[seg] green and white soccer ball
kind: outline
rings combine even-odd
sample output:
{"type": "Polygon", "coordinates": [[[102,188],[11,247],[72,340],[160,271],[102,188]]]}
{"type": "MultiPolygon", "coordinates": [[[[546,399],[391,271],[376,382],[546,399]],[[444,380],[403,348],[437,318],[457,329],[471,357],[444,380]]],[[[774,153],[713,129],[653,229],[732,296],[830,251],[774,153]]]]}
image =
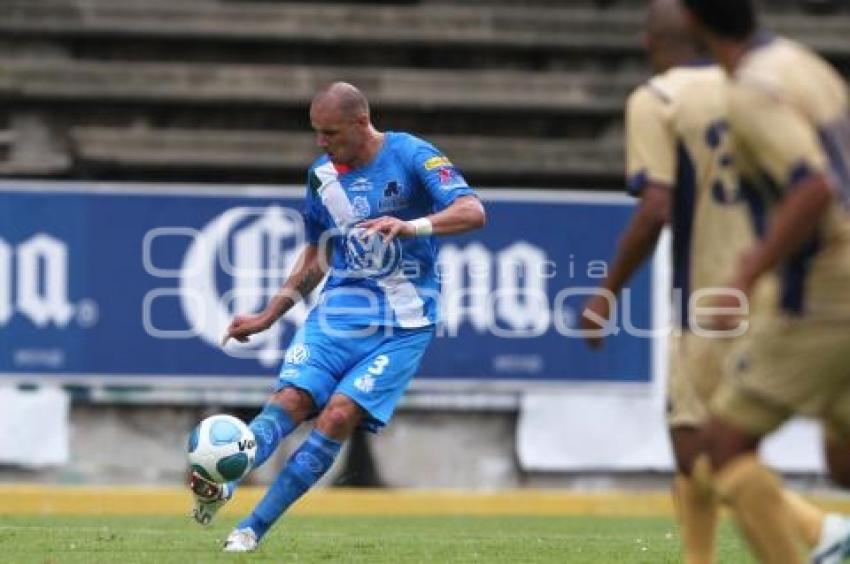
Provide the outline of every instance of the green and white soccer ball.
{"type": "Polygon", "coordinates": [[[205,478],[217,483],[225,483],[242,478],[252,467],[256,453],[256,440],[254,434],[244,422],[233,416],[218,413],[203,420],[191,432],[188,443],[188,457],[191,468],[205,478]]]}

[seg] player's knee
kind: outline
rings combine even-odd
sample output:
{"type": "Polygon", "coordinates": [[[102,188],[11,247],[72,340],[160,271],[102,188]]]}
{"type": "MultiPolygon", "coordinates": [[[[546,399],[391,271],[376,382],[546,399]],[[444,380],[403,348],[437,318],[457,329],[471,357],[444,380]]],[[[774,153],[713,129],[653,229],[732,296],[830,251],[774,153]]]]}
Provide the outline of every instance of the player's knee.
{"type": "Polygon", "coordinates": [[[298,422],[304,421],[314,410],[314,404],[310,395],[306,392],[300,389],[290,386],[288,386],[272,395],[270,401],[275,403],[285,410],[293,421],[298,422]]]}
{"type": "Polygon", "coordinates": [[[321,432],[330,437],[340,440],[344,440],[348,438],[362,419],[360,408],[355,404],[349,400],[334,400],[322,411],[317,422],[316,426],[321,432]]]}
{"type": "Polygon", "coordinates": [[[705,437],[705,444],[710,457],[711,467],[715,470],[722,469],[730,462],[738,457],[757,450],[759,438],[750,435],[734,426],[719,419],[715,418],[707,426],[705,437]]]}
{"type": "Polygon", "coordinates": [[[692,473],[694,464],[698,456],[704,452],[705,446],[702,435],[699,429],[695,427],[675,427],[670,430],[671,440],[677,471],[689,477],[692,473]]]}

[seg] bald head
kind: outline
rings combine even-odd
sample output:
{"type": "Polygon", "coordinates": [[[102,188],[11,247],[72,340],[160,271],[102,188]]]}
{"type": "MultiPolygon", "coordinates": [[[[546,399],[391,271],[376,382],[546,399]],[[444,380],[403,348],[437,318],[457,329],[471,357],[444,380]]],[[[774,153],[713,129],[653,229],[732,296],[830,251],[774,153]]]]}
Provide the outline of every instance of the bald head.
{"type": "Polygon", "coordinates": [[[645,28],[646,38],[646,44],[653,67],[658,72],[663,71],[670,67],[684,62],[697,56],[699,48],[691,33],[687,16],[679,0],[652,0],[648,8],[645,28]]]}
{"type": "Polygon", "coordinates": [[[326,110],[338,111],[344,119],[356,119],[364,115],[368,118],[370,113],[368,101],[361,91],[352,84],[345,82],[335,82],[323,88],[314,96],[311,104],[314,108],[321,107],[326,110]]]}

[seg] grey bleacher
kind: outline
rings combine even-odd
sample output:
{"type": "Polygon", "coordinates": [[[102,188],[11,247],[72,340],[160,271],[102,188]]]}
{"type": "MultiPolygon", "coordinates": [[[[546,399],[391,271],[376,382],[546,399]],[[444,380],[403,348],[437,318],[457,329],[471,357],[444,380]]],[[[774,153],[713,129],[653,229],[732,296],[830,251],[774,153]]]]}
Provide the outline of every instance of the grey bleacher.
{"type": "Polygon", "coordinates": [[[4,70],[0,77],[0,94],[12,99],[47,100],[82,100],[201,104],[210,103],[231,104],[306,105],[315,90],[331,81],[340,79],[358,83],[377,107],[491,109],[500,111],[524,109],[551,112],[618,113],[629,90],[641,80],[642,75],[620,74],[609,76],[592,73],[500,71],[490,70],[455,71],[410,69],[216,64],[210,63],[133,63],[93,61],[0,58],[4,70]]]}
{"type": "MultiPolygon", "coordinates": [[[[313,137],[308,133],[171,129],[87,127],[74,127],[70,132],[76,156],[84,163],[115,167],[154,168],[165,165],[175,168],[221,170],[234,167],[279,172],[300,167],[314,156],[313,137]]],[[[608,167],[622,160],[622,142],[618,139],[602,139],[591,142],[580,140],[539,140],[532,144],[523,138],[456,136],[429,136],[428,140],[444,149],[455,161],[464,163],[464,171],[470,175],[501,174],[539,179],[548,176],[578,175],[587,178],[609,173],[608,167]]]]}
{"type": "MultiPolygon", "coordinates": [[[[0,119],[9,126],[0,136],[0,173],[93,178],[216,179],[226,181],[301,182],[304,168],[315,155],[305,110],[315,89],[333,80],[348,80],[361,86],[373,102],[376,123],[383,129],[409,129],[437,142],[476,184],[619,187],[622,179],[622,109],[627,93],[648,75],[640,48],[641,3],[637,0],[596,1],[424,0],[417,2],[304,2],[241,0],[1,0],[0,5],[0,119]]],[[[803,15],[792,0],[782,0],[768,17],[769,26],[814,45],[845,70],[850,66],[850,15],[843,11],[827,17],[803,15]]]]}

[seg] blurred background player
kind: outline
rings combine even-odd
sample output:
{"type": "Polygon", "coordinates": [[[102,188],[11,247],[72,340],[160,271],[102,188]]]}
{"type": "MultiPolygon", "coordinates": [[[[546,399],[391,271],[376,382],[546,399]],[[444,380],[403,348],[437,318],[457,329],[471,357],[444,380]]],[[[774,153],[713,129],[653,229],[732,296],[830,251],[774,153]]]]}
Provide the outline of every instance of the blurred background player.
{"type": "MultiPolygon", "coordinates": [[[[756,555],[764,562],[800,562],[777,476],[760,463],[756,453],[759,441],[795,413],[821,416],[828,424],[827,459],[834,477],[847,486],[850,426],[850,224],[846,213],[850,188],[850,131],[846,86],[841,78],[823,59],[797,43],[759,31],[752,0],[685,0],[696,30],[731,77],[728,96],[730,129],[733,139],[735,165],[741,176],[742,191],[750,206],[759,241],[742,255],[727,285],[749,296],[766,273],[777,272],[780,292],[771,309],[757,312],[750,330],[732,356],[730,377],[723,380],[712,401],[708,436],[716,491],[729,505],[756,555]]],[[[816,547],[812,562],[838,562],[850,549],[847,541],[816,547]]],[[[735,307],[735,298],[726,295],[715,302],[719,307],[735,307]]],[[[717,315],[718,325],[727,327],[736,323],[732,315],[717,315]]]]}
{"type": "MultiPolygon", "coordinates": [[[[250,335],[266,330],[331,273],[322,290],[322,299],[289,345],[276,392],[250,426],[258,440],[255,468],[262,464],[288,434],[309,417],[317,416],[314,430],[294,454],[252,513],[238,524],[225,543],[225,552],[251,552],[280,515],[329,469],[344,442],[359,425],[374,432],[387,423],[434,335],[439,287],[435,269],[436,243],[432,236],[458,233],[482,227],[486,219],[482,205],[451,162],[431,145],[407,133],[376,131],[371,122],[368,101],[356,87],[346,83],[335,83],[315,94],[310,110],[311,123],[324,154],[310,167],[304,215],[308,243],[290,277],[261,314],[236,316],[228,328],[224,344],[230,337],[244,343],[250,335]]],[[[234,484],[216,486],[194,473],[189,483],[196,495],[195,518],[207,524],[219,507],[232,496],[234,484]]]]}
{"type": "MultiPolygon", "coordinates": [[[[685,15],[678,0],[654,0],[648,9],[644,43],[655,77],[631,94],[626,111],[627,178],[629,191],[642,199],[621,241],[608,278],[601,283],[604,292],[588,300],[583,328],[593,330],[608,322],[613,297],[654,250],[664,225],[669,222],[672,228],[675,329],[670,341],[667,419],[676,466],[673,489],[686,563],[692,564],[713,562],[718,503],[710,488],[694,477],[694,465],[708,465],[701,433],[708,418],[708,404],[719,382],[732,339],[702,332],[690,306],[708,305],[690,302],[695,292],[722,287],[731,277],[737,256],[755,240],[745,205],[738,194],[738,184],[729,151],[726,116],[726,78],[722,69],[701,56],[699,47],[689,34],[685,15]]],[[[813,547],[829,529],[820,527],[825,515],[795,494],[784,493],[803,531],[804,540],[813,547]],[[817,530],[808,534],[803,526],[813,520],[818,522],[817,530]]],[[[763,285],[761,302],[771,295],[770,283],[763,285]]],[[[590,337],[589,344],[595,348],[601,346],[600,337],[590,337]]],[[[829,516],[829,522],[844,523],[839,516],[829,516]]]]}

